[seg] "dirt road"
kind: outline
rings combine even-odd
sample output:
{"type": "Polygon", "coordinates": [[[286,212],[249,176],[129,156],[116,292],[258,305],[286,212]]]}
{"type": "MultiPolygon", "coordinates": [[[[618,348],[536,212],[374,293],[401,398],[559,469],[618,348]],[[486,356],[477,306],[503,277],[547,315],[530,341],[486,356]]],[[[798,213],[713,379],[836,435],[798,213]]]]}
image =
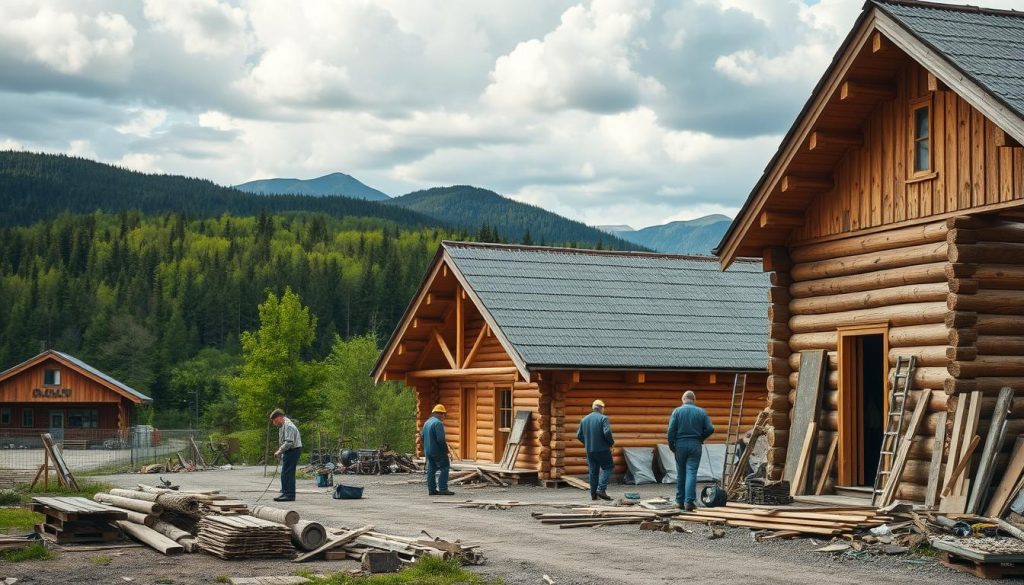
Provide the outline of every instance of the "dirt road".
{"type": "MultiPolygon", "coordinates": [[[[315,489],[310,480],[300,480],[299,500],[291,507],[304,517],[332,526],[354,527],[372,523],[378,530],[412,536],[425,529],[429,534],[480,544],[489,562],[475,571],[500,578],[510,585],[543,583],[541,575],[548,574],[559,584],[654,584],[691,582],[721,585],[780,584],[833,585],[861,583],[911,585],[942,581],[944,585],[977,582],[971,577],[945,569],[932,560],[915,562],[899,556],[862,560],[810,552],[817,545],[809,539],[755,543],[746,529],[727,529],[725,539],[707,540],[698,526],[693,535],[642,532],[635,525],[565,530],[540,524],[530,517],[531,508],[484,510],[432,503],[439,500],[492,499],[538,502],[589,502],[589,495],[577,490],[530,487],[462,489],[452,498],[429,497],[422,483],[408,484],[408,474],[377,477],[338,476],[344,483],[366,487],[364,500],[331,500],[328,489],[315,489]]],[[[122,576],[132,576],[135,584],[162,582],[188,584],[213,583],[217,576],[287,575],[300,568],[291,562],[267,560],[228,563],[206,555],[166,558],[148,549],[127,549],[104,566],[93,564],[91,558],[101,553],[67,553],[59,560],[0,567],[0,576],[20,577],[23,583],[123,583],[122,576]]],[[[234,470],[167,475],[185,488],[213,489],[253,504],[270,482],[272,487],[259,503],[272,503],[278,483],[262,476],[262,468],[239,468],[234,470]]],[[[120,475],[100,479],[124,487],[156,482],[156,476],[120,475]]],[[[354,568],[355,562],[320,562],[301,567],[315,571],[339,571],[354,568]]],[[[647,497],[672,494],[672,486],[629,486],[647,497]]]]}

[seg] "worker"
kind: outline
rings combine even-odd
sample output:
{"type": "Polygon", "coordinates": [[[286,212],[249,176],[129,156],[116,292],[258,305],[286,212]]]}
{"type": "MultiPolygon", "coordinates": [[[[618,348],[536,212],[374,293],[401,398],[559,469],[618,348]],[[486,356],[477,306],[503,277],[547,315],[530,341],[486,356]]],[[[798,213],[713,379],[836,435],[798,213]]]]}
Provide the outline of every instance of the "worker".
{"type": "Polygon", "coordinates": [[[296,493],[295,482],[296,467],[301,453],[302,442],[300,433],[297,427],[285,414],[282,409],[274,409],[270,415],[271,422],[279,428],[279,447],[273,455],[281,460],[281,494],[273,499],[280,502],[294,501],[296,493]]]}
{"type": "Polygon", "coordinates": [[[432,410],[432,415],[424,424],[421,432],[422,442],[426,463],[427,486],[429,495],[454,495],[454,493],[448,490],[448,480],[450,468],[448,449],[443,421],[446,415],[446,410],[443,404],[436,404],[432,410]],[[436,477],[439,472],[440,478],[436,477]]]}
{"type": "Polygon", "coordinates": [[[687,390],[682,397],[682,405],[674,410],[670,418],[667,435],[668,444],[675,456],[677,475],[676,501],[679,507],[689,511],[695,510],[697,474],[700,462],[703,442],[713,434],[715,428],[705,410],[697,406],[694,392],[687,390]]]}
{"type": "Polygon", "coordinates": [[[614,441],[609,419],[604,413],[605,403],[599,399],[592,402],[592,411],[581,420],[577,433],[577,439],[583,443],[586,449],[591,495],[591,500],[608,500],[612,499],[606,492],[613,466],[613,461],[611,449],[614,441]]]}

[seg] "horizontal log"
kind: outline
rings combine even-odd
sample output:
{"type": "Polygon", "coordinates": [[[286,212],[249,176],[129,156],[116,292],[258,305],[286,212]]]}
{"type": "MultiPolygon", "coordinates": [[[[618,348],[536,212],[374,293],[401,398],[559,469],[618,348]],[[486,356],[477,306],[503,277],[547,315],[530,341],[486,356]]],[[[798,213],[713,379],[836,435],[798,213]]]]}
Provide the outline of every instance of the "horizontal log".
{"type": "Polygon", "coordinates": [[[947,305],[950,310],[984,312],[988,314],[995,314],[1018,315],[1024,314],[1024,292],[1011,290],[982,290],[975,294],[967,295],[952,293],[948,295],[947,305]]]}
{"type": "Polygon", "coordinates": [[[1011,377],[1024,376],[1024,356],[1009,356],[981,355],[970,361],[955,361],[949,364],[948,370],[953,377],[973,378],[978,376],[1011,377]]]}
{"type": "Polygon", "coordinates": [[[949,278],[944,261],[929,263],[838,277],[796,282],[790,286],[790,293],[793,298],[798,299],[848,293],[870,291],[905,285],[947,282],[949,278]]]}
{"type": "Polygon", "coordinates": [[[798,315],[791,318],[789,324],[791,330],[795,333],[806,333],[833,330],[839,327],[859,325],[869,325],[887,322],[894,326],[908,326],[942,322],[948,311],[945,302],[929,302],[856,310],[820,315],[798,315]]]}
{"type": "Polygon", "coordinates": [[[816,315],[913,303],[940,301],[945,301],[949,295],[949,285],[944,281],[935,283],[906,285],[861,292],[854,292],[792,300],[790,306],[791,312],[796,315],[816,315]]]}
{"type": "Polygon", "coordinates": [[[1019,335],[1024,329],[1024,316],[1020,315],[1010,315],[990,314],[986,313],[977,313],[974,326],[979,335],[1019,335]]]}
{"type": "Polygon", "coordinates": [[[476,375],[514,374],[519,371],[514,367],[498,367],[496,368],[485,368],[451,369],[419,370],[406,372],[406,376],[413,378],[441,378],[456,377],[461,378],[476,375]]]}
{"type": "MultiPolygon", "coordinates": [[[[932,389],[943,389],[947,379],[952,377],[946,367],[920,367],[915,369],[914,376],[914,388],[919,389],[927,388],[932,389]]],[[[827,380],[828,387],[833,389],[838,388],[839,378],[839,372],[834,370],[829,372],[827,380]]],[[[789,381],[793,388],[797,387],[798,376],[799,372],[794,372],[790,377],[789,381]]]]}
{"type": "Polygon", "coordinates": [[[828,259],[904,248],[918,244],[945,241],[949,227],[942,221],[933,223],[889,230],[875,234],[859,235],[832,241],[795,246],[790,249],[790,256],[793,262],[804,263],[828,259]]]}
{"type": "Polygon", "coordinates": [[[1018,265],[1024,264],[1024,243],[988,242],[980,242],[975,244],[957,244],[949,247],[949,262],[954,263],[977,264],[995,264],[1018,265]]]}
{"type": "Polygon", "coordinates": [[[984,335],[977,337],[974,346],[979,354],[988,355],[1024,355],[1024,336],[1016,335],[984,335]]]}
{"type": "Polygon", "coordinates": [[[972,267],[971,277],[978,282],[981,288],[999,289],[1024,290],[1024,266],[1014,265],[985,264],[979,265],[971,264],[966,266],[972,267]]]}
{"type": "Polygon", "coordinates": [[[895,268],[946,261],[948,253],[948,244],[944,241],[910,246],[889,250],[846,256],[825,260],[795,264],[790,272],[795,282],[851,275],[895,268]]]}
{"type": "MultiPolygon", "coordinates": [[[[943,322],[921,325],[915,325],[900,327],[893,327],[889,329],[889,341],[890,347],[907,347],[933,345],[946,345],[950,337],[949,331],[943,322]]],[[[793,334],[789,341],[791,350],[795,352],[811,349],[821,349],[833,351],[837,350],[837,333],[833,331],[824,331],[820,332],[793,334]]]]}

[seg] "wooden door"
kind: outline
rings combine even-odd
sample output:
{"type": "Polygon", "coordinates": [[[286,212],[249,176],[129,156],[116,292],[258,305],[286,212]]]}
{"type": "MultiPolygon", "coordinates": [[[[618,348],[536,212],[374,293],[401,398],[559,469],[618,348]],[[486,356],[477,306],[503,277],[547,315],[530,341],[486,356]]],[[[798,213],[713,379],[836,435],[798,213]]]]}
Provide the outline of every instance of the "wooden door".
{"type": "Polygon", "coordinates": [[[461,457],[465,460],[476,460],[477,456],[477,390],[475,385],[467,385],[462,387],[462,395],[460,413],[460,428],[461,432],[460,445],[461,457]]]}
{"type": "Polygon", "coordinates": [[[838,401],[839,440],[837,452],[837,486],[861,486],[873,484],[873,477],[877,467],[876,444],[864,432],[868,421],[881,415],[880,423],[883,427],[888,411],[889,382],[888,345],[888,325],[840,329],[838,335],[839,394],[838,401]],[[881,378],[881,396],[873,396],[866,400],[865,389],[867,380],[881,378]],[[874,336],[881,336],[880,344],[872,344],[871,356],[865,355],[865,339],[874,336]],[[882,371],[877,373],[865,371],[865,364],[876,364],[882,371]],[[865,412],[865,402],[872,402],[875,406],[869,414],[865,412]],[[882,404],[881,413],[873,411],[880,399],[882,404]],[[865,450],[866,445],[871,445],[872,453],[868,454],[865,450]]]}

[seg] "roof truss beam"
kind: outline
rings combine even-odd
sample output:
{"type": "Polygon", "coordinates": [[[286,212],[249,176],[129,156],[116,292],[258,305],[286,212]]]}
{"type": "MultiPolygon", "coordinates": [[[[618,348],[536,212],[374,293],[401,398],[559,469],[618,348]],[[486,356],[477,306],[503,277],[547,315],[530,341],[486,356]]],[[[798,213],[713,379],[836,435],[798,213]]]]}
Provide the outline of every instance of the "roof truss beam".
{"type": "Polygon", "coordinates": [[[847,80],[842,83],[840,87],[840,101],[846,102],[858,100],[867,101],[873,101],[890,100],[896,98],[896,87],[890,83],[865,82],[863,81],[847,80]]]}

